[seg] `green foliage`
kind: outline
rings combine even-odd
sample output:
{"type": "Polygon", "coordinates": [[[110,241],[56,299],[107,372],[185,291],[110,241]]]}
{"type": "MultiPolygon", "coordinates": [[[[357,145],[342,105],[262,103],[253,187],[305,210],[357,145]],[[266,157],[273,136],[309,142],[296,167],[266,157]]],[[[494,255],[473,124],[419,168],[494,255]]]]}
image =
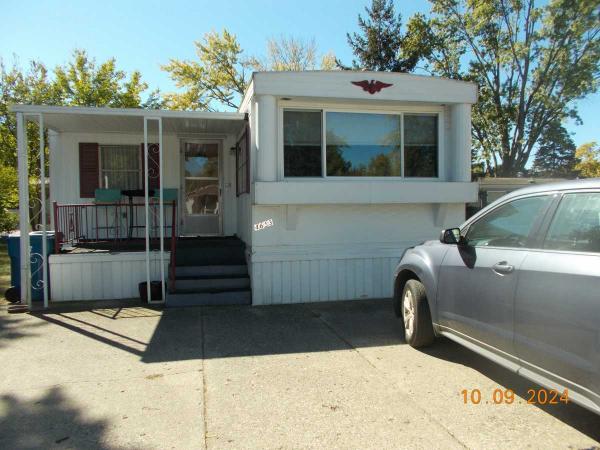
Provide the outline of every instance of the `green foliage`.
{"type": "MultiPolygon", "coordinates": [[[[173,109],[204,110],[213,111],[222,106],[232,109],[237,109],[249,82],[249,70],[266,71],[313,70],[317,68],[317,54],[314,40],[302,41],[291,37],[287,38],[283,36],[277,39],[268,39],[267,44],[267,55],[264,59],[254,56],[246,57],[235,35],[223,29],[222,33],[214,32],[207,33],[202,40],[195,42],[198,59],[193,61],[172,59],[161,68],[169,73],[176,85],[182,92],[165,94],[164,98],[166,107],[173,109]]],[[[329,53],[321,57],[321,70],[332,70],[335,65],[335,56],[329,53]]]]}
{"type": "Polygon", "coordinates": [[[576,151],[576,146],[566,129],[559,123],[553,122],[544,129],[538,142],[538,148],[535,157],[532,169],[534,175],[544,177],[555,178],[575,178],[575,167],[577,160],[575,155],[576,151]]]}
{"type": "Polygon", "coordinates": [[[198,61],[184,61],[173,59],[161,68],[169,73],[177,87],[186,90],[182,93],[174,93],[165,95],[166,106],[172,109],[207,110],[214,110],[216,102],[231,108],[237,108],[236,98],[244,94],[247,84],[247,79],[241,59],[242,49],[235,36],[224,29],[221,34],[213,31],[205,35],[203,41],[196,41],[195,44],[198,61]]]}
{"type": "MultiPolygon", "coordinates": [[[[393,0],[372,0],[371,8],[365,7],[367,15],[366,19],[359,15],[358,22],[360,33],[347,34],[347,41],[358,60],[353,60],[351,68],[355,70],[387,71],[396,72],[412,72],[422,58],[430,53],[428,40],[427,23],[422,15],[415,15],[409,22],[406,34],[401,33],[402,19],[399,13],[396,17],[393,0]]],[[[340,67],[346,69],[350,68],[337,61],[340,67]]]]}
{"type": "Polygon", "coordinates": [[[596,142],[589,142],[578,147],[576,151],[576,155],[578,162],[575,167],[579,174],[582,178],[595,178],[600,177],[600,148],[596,142]]]}
{"type": "MultiPolygon", "coordinates": [[[[14,225],[14,217],[6,215],[6,208],[15,207],[9,205],[12,201],[9,192],[17,192],[17,161],[16,116],[8,110],[11,104],[65,105],[90,106],[135,107],[159,107],[161,103],[158,91],[152,91],[144,102],[141,97],[147,86],[142,80],[139,72],[134,72],[128,77],[124,71],[117,70],[114,58],[97,65],[84,51],[78,50],[74,52],[72,60],[64,66],[57,66],[51,75],[45,65],[38,61],[32,61],[24,71],[16,62],[9,68],[0,59],[0,196],[0,229],[6,230],[14,225]]],[[[28,122],[27,127],[30,187],[31,200],[39,198],[39,181],[40,176],[39,149],[39,129],[36,123],[28,122]]],[[[36,221],[35,210],[32,210],[32,223],[36,221]]],[[[49,160],[46,146],[46,163],[49,160]]],[[[49,170],[46,164],[45,173],[49,170]]]]}
{"type": "Polygon", "coordinates": [[[14,167],[0,166],[0,232],[6,232],[14,230],[18,227],[18,216],[12,212],[8,210],[18,208],[18,187],[17,174],[14,167]]]}
{"type": "Polygon", "coordinates": [[[76,50],[73,54],[73,59],[63,67],[59,66],[55,68],[55,85],[60,95],[60,104],[64,105],[83,106],[134,108],[138,108],[142,105],[141,94],[148,88],[147,84],[141,81],[141,74],[137,71],[132,72],[127,80],[126,72],[116,69],[116,60],[112,58],[98,65],[94,59],[90,59],[86,52],[82,50],[76,50]]]}
{"type": "Polygon", "coordinates": [[[600,10],[596,1],[582,0],[552,0],[541,6],[535,6],[533,0],[432,0],[432,16],[428,23],[429,35],[426,40],[432,45],[427,68],[434,74],[476,82],[479,86],[479,100],[473,111],[473,136],[478,158],[499,176],[512,176],[524,171],[544,132],[553,123],[559,123],[568,118],[579,119],[575,105],[576,100],[596,91],[600,70],[598,62],[600,55],[600,10]]]}

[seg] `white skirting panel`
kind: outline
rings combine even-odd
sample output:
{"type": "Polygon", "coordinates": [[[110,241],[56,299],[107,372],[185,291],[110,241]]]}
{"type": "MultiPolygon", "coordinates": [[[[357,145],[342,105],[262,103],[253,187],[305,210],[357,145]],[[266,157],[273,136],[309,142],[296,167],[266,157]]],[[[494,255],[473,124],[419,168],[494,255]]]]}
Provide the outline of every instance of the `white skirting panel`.
{"type": "Polygon", "coordinates": [[[254,305],[295,303],[372,298],[388,298],[392,296],[392,280],[393,272],[401,257],[401,252],[396,256],[333,258],[318,258],[275,261],[252,261],[251,266],[252,296],[254,305]]]}
{"type": "MultiPolygon", "coordinates": [[[[51,300],[56,302],[86,300],[101,300],[139,298],[138,283],[146,281],[145,260],[145,252],[124,252],[114,254],[100,253],[53,255],[49,257],[51,300]]],[[[160,267],[159,254],[156,250],[151,255],[151,280],[160,280],[160,267]]],[[[165,273],[168,273],[169,252],[165,252],[165,273]]]]}

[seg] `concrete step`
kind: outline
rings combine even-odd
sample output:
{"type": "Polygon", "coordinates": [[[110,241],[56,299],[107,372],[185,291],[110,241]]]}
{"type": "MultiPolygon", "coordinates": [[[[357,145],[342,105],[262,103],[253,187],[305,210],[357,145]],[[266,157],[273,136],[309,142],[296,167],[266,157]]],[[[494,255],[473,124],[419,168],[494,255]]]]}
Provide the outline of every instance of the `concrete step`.
{"type": "Polygon", "coordinates": [[[179,293],[167,294],[166,303],[166,307],[204,306],[240,305],[251,305],[251,290],[233,290],[235,291],[217,292],[189,293],[179,293]]]}
{"type": "Polygon", "coordinates": [[[248,270],[247,265],[211,265],[189,266],[176,266],[175,270],[176,274],[176,278],[203,278],[233,276],[243,276],[248,275],[248,270]]]}
{"type": "Polygon", "coordinates": [[[221,290],[225,291],[233,289],[248,288],[250,287],[250,280],[248,276],[243,276],[241,277],[222,277],[216,278],[176,279],[175,286],[177,292],[188,291],[200,291],[209,289],[212,290],[221,290]]]}

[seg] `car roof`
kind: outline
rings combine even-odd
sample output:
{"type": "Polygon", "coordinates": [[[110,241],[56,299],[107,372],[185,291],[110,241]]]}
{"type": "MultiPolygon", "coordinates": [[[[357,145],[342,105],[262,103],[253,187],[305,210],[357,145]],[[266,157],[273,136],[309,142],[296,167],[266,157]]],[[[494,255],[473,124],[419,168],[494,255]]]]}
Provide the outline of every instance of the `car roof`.
{"type": "Polygon", "coordinates": [[[511,192],[502,197],[504,201],[510,198],[516,197],[529,194],[549,192],[570,190],[583,189],[600,189],[600,178],[593,178],[591,179],[586,179],[565,181],[553,183],[538,184],[525,187],[511,192]]]}

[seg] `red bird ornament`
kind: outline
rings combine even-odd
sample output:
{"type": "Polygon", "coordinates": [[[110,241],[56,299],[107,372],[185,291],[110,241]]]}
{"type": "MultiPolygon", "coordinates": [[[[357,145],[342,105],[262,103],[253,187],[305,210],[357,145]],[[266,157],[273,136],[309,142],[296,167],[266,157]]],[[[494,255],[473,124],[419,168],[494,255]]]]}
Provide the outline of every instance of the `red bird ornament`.
{"type": "Polygon", "coordinates": [[[360,81],[351,81],[351,83],[362,88],[365,91],[372,95],[380,91],[385,88],[392,86],[393,84],[386,83],[376,80],[364,80],[360,81]]]}

